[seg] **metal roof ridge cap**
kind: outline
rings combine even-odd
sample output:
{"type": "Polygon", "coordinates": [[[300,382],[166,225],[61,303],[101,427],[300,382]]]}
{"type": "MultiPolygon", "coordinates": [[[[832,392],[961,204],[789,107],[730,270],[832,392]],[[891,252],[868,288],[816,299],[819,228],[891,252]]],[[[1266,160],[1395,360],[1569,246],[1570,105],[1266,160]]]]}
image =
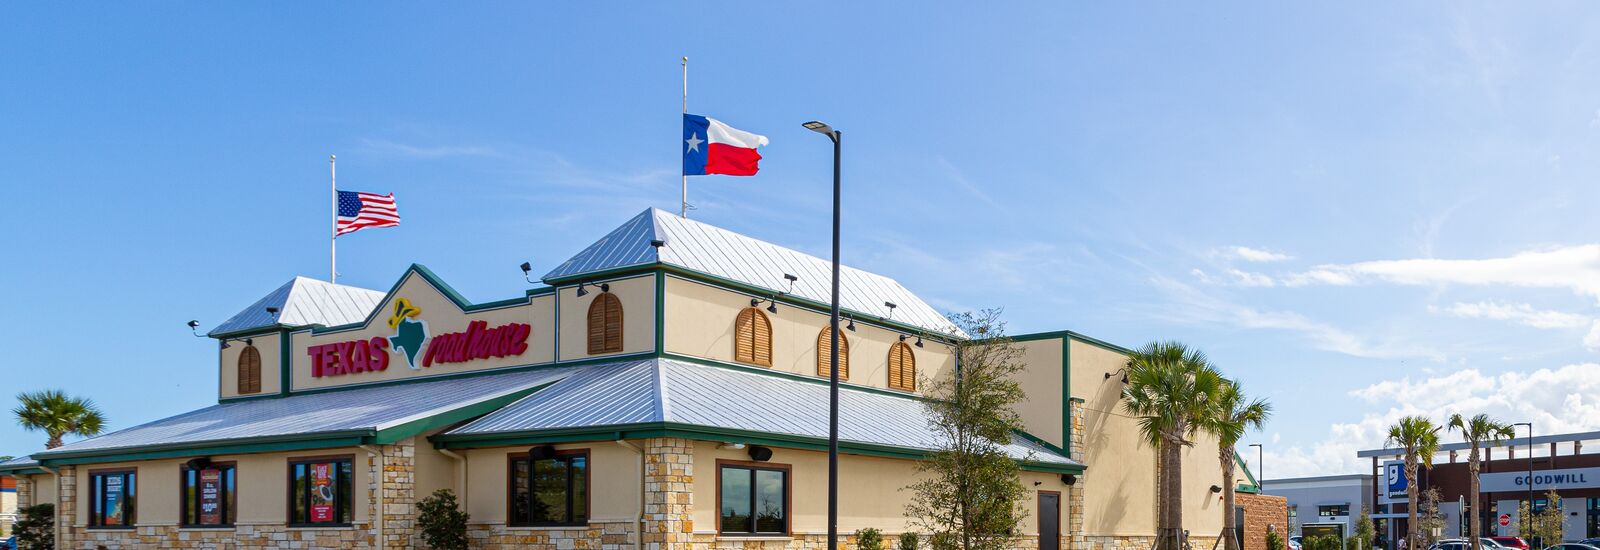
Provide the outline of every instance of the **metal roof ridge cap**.
{"type": "Polygon", "coordinates": [[[670,407],[668,389],[664,371],[666,366],[664,363],[667,359],[657,357],[649,360],[653,363],[653,381],[655,388],[655,392],[658,404],[657,411],[659,414],[659,421],[664,422],[670,421],[670,407]]]}
{"type": "Polygon", "coordinates": [[[540,386],[547,386],[565,379],[570,376],[571,372],[560,375],[553,380],[545,381],[541,380],[528,382],[508,389],[491,394],[487,394],[476,399],[456,401],[447,405],[417,413],[381,424],[375,425],[375,429],[381,431],[411,422],[428,418],[466,407],[540,386]]]}

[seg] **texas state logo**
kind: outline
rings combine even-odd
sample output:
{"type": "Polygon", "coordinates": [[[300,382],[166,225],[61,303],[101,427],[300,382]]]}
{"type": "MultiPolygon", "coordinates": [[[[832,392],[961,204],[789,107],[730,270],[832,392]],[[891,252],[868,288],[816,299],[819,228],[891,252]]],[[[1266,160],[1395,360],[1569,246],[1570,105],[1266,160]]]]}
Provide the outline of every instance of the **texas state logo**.
{"type": "Polygon", "coordinates": [[[395,301],[393,313],[388,320],[388,326],[396,331],[393,336],[388,337],[391,349],[402,354],[406,360],[407,366],[413,370],[422,370],[418,359],[422,354],[429,336],[426,321],[418,319],[422,312],[420,308],[413,305],[408,299],[401,297],[395,301]]]}

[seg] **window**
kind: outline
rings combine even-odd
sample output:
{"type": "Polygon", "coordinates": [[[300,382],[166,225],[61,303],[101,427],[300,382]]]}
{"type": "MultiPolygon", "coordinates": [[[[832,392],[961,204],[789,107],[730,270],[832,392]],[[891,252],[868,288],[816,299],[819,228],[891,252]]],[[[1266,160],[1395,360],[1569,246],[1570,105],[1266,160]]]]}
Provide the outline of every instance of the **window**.
{"type": "Polygon", "coordinates": [[[258,350],[252,345],[247,345],[240,353],[237,366],[237,394],[252,394],[261,392],[261,358],[258,350]]]}
{"type": "Polygon", "coordinates": [[[534,460],[528,455],[513,455],[510,460],[510,524],[517,526],[585,525],[589,517],[589,480],[587,464],[588,454],[586,450],[558,451],[554,457],[534,460]]]}
{"type": "MultiPolygon", "coordinates": [[[[830,336],[832,327],[825,327],[818,336],[818,362],[817,371],[819,376],[830,377],[830,360],[832,340],[830,336]]],[[[839,375],[840,380],[848,380],[850,371],[849,366],[849,344],[847,336],[840,332],[838,339],[840,347],[838,357],[840,370],[839,375]]]]}
{"type": "Polygon", "coordinates": [[[290,462],[290,524],[302,526],[347,525],[352,522],[352,494],[353,478],[351,457],[299,459],[290,462]]]}
{"type": "Polygon", "coordinates": [[[737,315],[735,331],[735,361],[769,367],[772,365],[772,356],[771,325],[766,315],[756,308],[752,307],[743,310],[737,315]]]}
{"type": "Polygon", "coordinates": [[[623,351],[623,311],[619,299],[611,292],[601,292],[591,302],[588,312],[588,322],[587,345],[589,354],[603,354],[623,351]]]}
{"type": "Polygon", "coordinates": [[[890,348],[888,360],[888,384],[890,388],[908,391],[916,391],[916,373],[915,358],[910,346],[902,342],[897,342],[890,348]]]}
{"type": "Polygon", "coordinates": [[[1322,517],[1349,516],[1349,504],[1340,504],[1338,505],[1319,505],[1319,516],[1322,517]]]}
{"type": "Polygon", "coordinates": [[[136,523],[137,491],[137,475],[135,470],[108,471],[90,472],[91,504],[89,523],[90,527],[115,528],[131,528],[136,523]]]}
{"type": "Polygon", "coordinates": [[[788,490],[789,467],[782,465],[725,461],[718,461],[718,500],[720,509],[718,527],[719,532],[726,534],[765,535],[782,535],[789,533],[788,512],[790,494],[788,490]]]}
{"type": "Polygon", "coordinates": [[[206,469],[193,470],[185,466],[180,466],[180,508],[182,515],[181,525],[191,527],[226,527],[234,524],[236,505],[236,487],[235,468],[233,464],[213,464],[206,469]]]}

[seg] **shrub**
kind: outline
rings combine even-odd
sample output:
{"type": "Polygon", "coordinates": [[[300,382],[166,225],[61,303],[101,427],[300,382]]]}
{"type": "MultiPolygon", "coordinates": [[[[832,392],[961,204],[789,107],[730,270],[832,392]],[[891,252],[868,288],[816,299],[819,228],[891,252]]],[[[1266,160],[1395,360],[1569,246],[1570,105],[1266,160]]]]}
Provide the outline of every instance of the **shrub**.
{"type": "Polygon", "coordinates": [[[468,514],[460,510],[455,496],[450,489],[440,489],[418,503],[419,516],[418,525],[422,532],[422,537],[428,546],[436,550],[464,550],[468,549],[467,530],[468,514]]]}
{"type": "Polygon", "coordinates": [[[1339,537],[1333,536],[1326,535],[1322,536],[1313,536],[1303,538],[1301,542],[1302,546],[1302,550],[1343,550],[1343,545],[1339,537]]]}
{"type": "Polygon", "coordinates": [[[1265,543],[1267,550],[1284,550],[1284,543],[1282,538],[1274,531],[1270,531],[1266,534],[1265,543]]]}
{"type": "Polygon", "coordinates": [[[857,544],[858,550],[882,550],[883,541],[881,531],[874,528],[864,528],[856,532],[857,544]]]}
{"type": "Polygon", "coordinates": [[[899,535],[899,543],[898,550],[918,550],[919,537],[917,533],[913,532],[906,532],[899,535]]]}
{"type": "Polygon", "coordinates": [[[20,518],[13,526],[13,533],[16,537],[19,550],[54,550],[54,506],[50,504],[39,504],[18,510],[20,518]]]}

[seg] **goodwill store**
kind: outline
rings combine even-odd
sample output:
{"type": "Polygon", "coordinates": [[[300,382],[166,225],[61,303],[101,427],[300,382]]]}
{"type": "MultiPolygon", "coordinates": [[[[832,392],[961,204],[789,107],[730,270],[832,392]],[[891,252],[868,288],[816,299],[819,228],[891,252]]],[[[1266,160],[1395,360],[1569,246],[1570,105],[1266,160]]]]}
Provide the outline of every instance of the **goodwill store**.
{"type": "MultiPolygon", "coordinates": [[[[411,266],[384,292],[296,277],[210,331],[218,352],[218,372],[217,404],[2,463],[0,473],[17,475],[20,504],[54,503],[60,548],[420,548],[416,502],[439,489],[451,489],[469,514],[472,548],[648,549],[681,548],[819,548],[826,534],[830,262],[734,232],[653,209],[640,213],[548,272],[538,287],[500,301],[472,302],[422,265],[411,266]]],[[[1025,424],[1006,449],[1023,467],[1024,548],[1116,550],[1151,547],[1156,523],[1155,453],[1141,443],[1136,422],[1119,411],[1125,348],[1068,331],[1014,336],[1027,364],[1019,379],[1029,396],[1017,409],[1025,424]]],[[[951,340],[967,337],[923,300],[889,277],[846,267],[841,277],[840,533],[875,527],[890,538],[914,528],[903,515],[920,460],[942,443],[918,399],[929,381],[954,374],[951,340]]],[[[1185,455],[1184,504],[1195,546],[1211,545],[1223,527],[1215,442],[1201,438],[1185,455]]],[[[1272,506],[1240,505],[1253,530],[1282,524],[1282,501],[1242,494],[1272,506]]],[[[1252,474],[1239,467],[1240,490],[1255,493],[1252,474]]],[[[1260,546],[1265,531],[1245,534],[1246,549],[1260,546]]]]}

